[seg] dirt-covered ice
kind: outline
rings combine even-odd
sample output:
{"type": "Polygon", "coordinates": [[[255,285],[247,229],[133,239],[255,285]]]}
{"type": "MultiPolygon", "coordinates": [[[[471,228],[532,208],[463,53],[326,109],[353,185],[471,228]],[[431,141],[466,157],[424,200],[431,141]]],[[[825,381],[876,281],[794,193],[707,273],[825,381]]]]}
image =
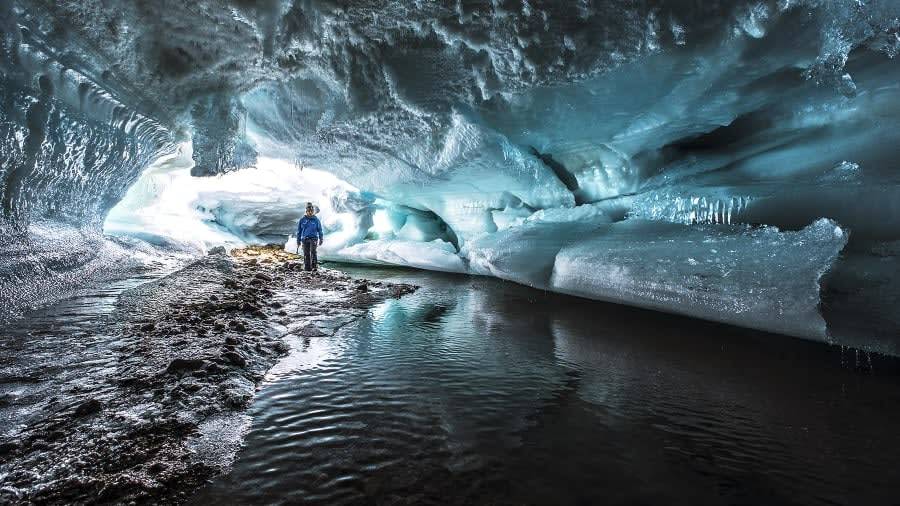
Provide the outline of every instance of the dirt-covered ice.
{"type": "MultiPolygon", "coordinates": [[[[266,373],[288,349],[285,340],[293,336],[325,338],[363,314],[374,302],[414,291],[415,287],[355,279],[329,268],[305,273],[297,257],[274,248],[254,247],[209,255],[170,275],[123,292],[113,313],[99,325],[93,344],[100,351],[77,363],[76,374],[66,374],[66,367],[28,373],[27,367],[17,374],[51,386],[19,408],[20,418],[0,435],[0,503],[138,503],[179,502],[192,488],[228,466],[241,437],[241,411],[249,404],[266,373]]],[[[53,349],[51,332],[43,352],[65,355],[72,341],[53,349]]],[[[12,404],[26,397],[4,396],[3,403],[12,404]]]]}

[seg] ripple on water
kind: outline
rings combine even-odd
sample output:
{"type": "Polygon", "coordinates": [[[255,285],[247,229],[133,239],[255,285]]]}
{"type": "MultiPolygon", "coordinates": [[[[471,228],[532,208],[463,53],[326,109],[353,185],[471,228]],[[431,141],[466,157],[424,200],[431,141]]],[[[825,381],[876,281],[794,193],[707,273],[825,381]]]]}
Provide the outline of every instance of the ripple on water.
{"type": "Polygon", "coordinates": [[[838,354],[825,346],[671,316],[545,294],[492,280],[399,271],[364,271],[364,276],[415,282],[424,288],[399,300],[386,301],[332,337],[292,339],[293,353],[272,371],[249,412],[253,420],[233,470],[199,493],[194,502],[345,504],[361,503],[634,504],[878,503],[893,500],[893,485],[900,477],[899,437],[894,429],[900,420],[900,366],[885,358],[875,374],[864,375],[842,367],[838,354]]]}

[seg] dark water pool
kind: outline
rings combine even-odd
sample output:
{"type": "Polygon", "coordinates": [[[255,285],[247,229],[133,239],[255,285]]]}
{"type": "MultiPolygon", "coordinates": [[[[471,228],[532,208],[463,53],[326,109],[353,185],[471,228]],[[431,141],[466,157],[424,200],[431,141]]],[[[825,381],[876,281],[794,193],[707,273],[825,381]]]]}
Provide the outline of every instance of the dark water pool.
{"type": "Polygon", "coordinates": [[[252,424],[232,472],[199,491],[193,503],[430,504],[900,504],[900,368],[894,359],[677,317],[544,293],[497,280],[408,271],[347,268],[355,274],[422,285],[416,294],[380,304],[363,320],[330,337],[294,341],[294,352],[272,372],[251,408],[252,424]]]}

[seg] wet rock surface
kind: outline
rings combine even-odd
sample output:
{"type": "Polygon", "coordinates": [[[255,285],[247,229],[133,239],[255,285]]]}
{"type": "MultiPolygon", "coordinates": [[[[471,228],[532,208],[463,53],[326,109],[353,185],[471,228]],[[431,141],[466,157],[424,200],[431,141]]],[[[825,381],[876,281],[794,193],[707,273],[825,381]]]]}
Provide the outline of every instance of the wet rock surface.
{"type": "Polygon", "coordinates": [[[166,277],[124,292],[101,332],[110,336],[106,359],[85,367],[81,379],[41,405],[39,414],[0,437],[0,504],[89,503],[179,503],[201,483],[230,466],[228,455],[198,455],[190,446],[198,437],[198,426],[208,420],[246,408],[267,371],[287,352],[286,336],[326,338],[361,315],[375,302],[415,291],[415,286],[357,280],[330,268],[308,273],[302,270],[302,260],[275,247],[248,247],[225,254],[221,249],[166,277]]]}

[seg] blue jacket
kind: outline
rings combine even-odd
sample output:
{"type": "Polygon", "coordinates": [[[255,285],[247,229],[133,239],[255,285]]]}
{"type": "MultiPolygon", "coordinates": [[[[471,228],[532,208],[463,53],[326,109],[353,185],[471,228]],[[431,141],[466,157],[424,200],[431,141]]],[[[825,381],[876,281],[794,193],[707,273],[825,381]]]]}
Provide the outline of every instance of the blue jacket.
{"type": "Polygon", "coordinates": [[[304,216],[299,221],[297,231],[297,236],[301,241],[308,238],[317,238],[322,241],[323,237],[323,233],[320,221],[316,216],[304,216]]]}

